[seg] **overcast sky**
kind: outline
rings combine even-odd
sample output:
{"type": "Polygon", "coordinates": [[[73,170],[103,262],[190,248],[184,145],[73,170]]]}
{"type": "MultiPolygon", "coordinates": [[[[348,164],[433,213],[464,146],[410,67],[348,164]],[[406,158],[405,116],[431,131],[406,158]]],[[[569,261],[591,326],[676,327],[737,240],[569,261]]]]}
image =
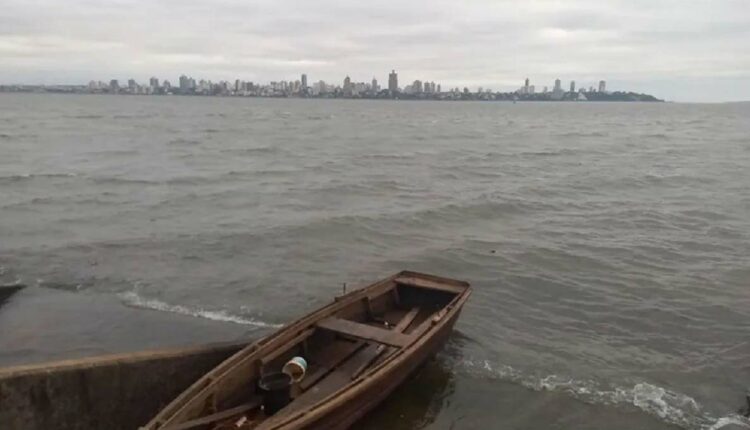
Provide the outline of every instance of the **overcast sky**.
{"type": "Polygon", "coordinates": [[[300,73],[307,73],[310,81],[341,83],[347,74],[355,81],[368,81],[375,77],[383,84],[392,68],[398,70],[401,86],[416,79],[440,82],[444,87],[464,86],[513,91],[528,77],[537,87],[552,86],[555,78],[589,86],[605,78],[610,89],[634,90],[677,101],[750,100],[750,0],[405,0],[395,1],[317,0],[313,1],[267,0],[2,0],[0,7],[0,83],[86,83],[90,80],[168,78],[174,83],[182,72],[197,78],[233,80],[237,78],[259,82],[299,79],[300,73]]]}

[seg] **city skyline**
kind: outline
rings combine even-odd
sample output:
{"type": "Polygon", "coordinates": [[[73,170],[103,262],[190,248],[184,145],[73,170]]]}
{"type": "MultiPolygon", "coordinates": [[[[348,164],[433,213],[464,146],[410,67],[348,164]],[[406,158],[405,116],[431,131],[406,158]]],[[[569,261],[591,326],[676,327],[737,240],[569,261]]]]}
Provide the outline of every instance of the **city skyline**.
{"type": "Polygon", "coordinates": [[[119,79],[112,79],[107,82],[92,80],[86,85],[35,86],[31,85],[0,85],[0,92],[45,92],[123,95],[157,95],[259,97],[339,98],[430,100],[530,101],[663,101],[651,95],[623,90],[608,91],[606,81],[601,79],[596,86],[577,85],[575,80],[570,81],[568,90],[563,90],[560,78],[556,79],[550,92],[545,84],[538,90],[528,76],[521,87],[510,91],[503,91],[480,87],[473,89],[466,87],[446,87],[429,79],[408,81],[401,85],[397,71],[393,68],[388,75],[387,86],[382,86],[375,76],[370,82],[352,80],[348,74],[341,84],[321,80],[310,83],[307,73],[302,73],[297,80],[278,80],[265,83],[235,79],[231,81],[223,80],[216,82],[183,74],[174,82],[154,76],[148,79],[148,83],[141,83],[132,78],[121,83],[119,79]]]}
{"type": "Polygon", "coordinates": [[[305,71],[311,80],[341,81],[347,72],[354,81],[370,80],[375,69],[380,82],[387,83],[387,72],[396,64],[404,76],[425,77],[448,86],[510,89],[518,86],[517,79],[529,73],[548,86],[556,77],[589,85],[604,77],[613,87],[634,89],[678,101],[717,101],[750,99],[750,53],[744,48],[750,37],[750,18],[745,1],[721,0],[684,5],[665,0],[601,2],[590,0],[516,2],[474,0],[460,4],[437,1],[343,3],[329,0],[314,3],[285,0],[219,0],[209,3],[169,0],[124,0],[115,2],[7,0],[4,4],[0,43],[0,82],[39,84],[84,83],[93,78],[112,76],[145,80],[153,75],[177,77],[183,70],[216,81],[237,78],[259,82],[297,79],[300,71],[305,71]],[[131,76],[118,76],[122,70],[131,76]]]}
{"type": "MultiPolygon", "coordinates": [[[[139,80],[131,77],[127,79],[114,78],[107,80],[94,79],[84,83],[68,83],[46,84],[20,83],[0,83],[1,87],[47,86],[51,87],[60,86],[85,86],[92,90],[101,90],[106,89],[129,90],[133,93],[142,94],[141,89],[147,87],[156,88],[179,89],[184,92],[188,86],[193,90],[200,87],[226,83],[228,88],[234,91],[240,91],[240,85],[250,84],[259,87],[269,87],[274,88],[283,87],[291,93],[295,94],[302,89],[324,92],[339,89],[343,92],[351,94],[353,88],[357,87],[357,92],[374,91],[385,89],[395,93],[435,93],[456,91],[517,93],[522,94],[547,93],[549,87],[543,84],[538,91],[529,76],[525,78],[524,83],[520,88],[493,88],[481,86],[474,88],[446,85],[430,80],[399,81],[398,74],[394,68],[390,70],[386,87],[380,84],[375,74],[370,82],[353,80],[350,76],[346,75],[341,85],[334,81],[321,79],[310,83],[307,73],[301,73],[298,79],[278,79],[265,82],[257,82],[244,80],[239,78],[215,80],[203,78],[195,78],[191,75],[183,73],[175,80],[154,76],[139,80]]],[[[606,80],[598,80],[588,86],[582,85],[578,88],[585,92],[606,92],[606,80]]],[[[561,79],[557,78],[551,92],[560,92],[560,85],[561,79]]],[[[575,80],[571,80],[569,92],[575,92],[575,80]]]]}
{"type": "MultiPolygon", "coordinates": [[[[172,85],[172,80],[153,76],[149,78],[147,84],[132,78],[125,80],[114,78],[108,81],[92,80],[85,84],[65,84],[49,85],[49,87],[85,87],[91,92],[121,93],[128,94],[213,94],[217,92],[225,94],[262,94],[279,93],[302,96],[317,96],[321,94],[336,93],[348,97],[364,94],[375,95],[383,91],[388,91],[390,95],[435,94],[454,92],[491,93],[514,93],[521,95],[546,94],[549,90],[546,85],[537,91],[530,78],[525,78],[523,85],[515,90],[485,88],[480,86],[474,89],[449,86],[443,87],[441,83],[428,80],[416,80],[400,85],[397,70],[393,69],[388,74],[387,86],[381,86],[375,75],[370,82],[352,80],[348,74],[340,85],[335,82],[320,80],[310,83],[307,73],[302,73],[298,80],[274,80],[266,83],[249,81],[239,79],[215,81],[181,74],[172,85]]],[[[557,78],[551,92],[553,99],[561,99],[563,93],[576,93],[575,80],[571,80],[569,90],[562,91],[561,80],[557,78]]],[[[591,85],[587,89],[585,85],[579,86],[579,92],[593,92],[606,93],[606,80],[599,80],[597,86],[591,85]]],[[[32,84],[0,84],[0,89],[31,87],[37,86],[32,84]]]]}

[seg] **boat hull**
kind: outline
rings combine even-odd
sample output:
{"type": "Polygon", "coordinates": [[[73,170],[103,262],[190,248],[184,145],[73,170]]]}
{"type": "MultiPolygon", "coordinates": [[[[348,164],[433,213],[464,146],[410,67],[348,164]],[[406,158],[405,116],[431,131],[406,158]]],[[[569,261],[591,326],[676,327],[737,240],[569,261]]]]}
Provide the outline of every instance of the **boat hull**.
{"type": "Polygon", "coordinates": [[[299,429],[310,430],[345,430],[349,429],[368,413],[374,409],[391,395],[395,390],[412,376],[416,370],[437,353],[447,341],[460,314],[460,310],[456,311],[450,319],[421,345],[413,350],[409,357],[380,377],[367,382],[367,388],[353,400],[341,405],[323,417],[315,421],[289,425],[281,428],[285,430],[299,429]]]}

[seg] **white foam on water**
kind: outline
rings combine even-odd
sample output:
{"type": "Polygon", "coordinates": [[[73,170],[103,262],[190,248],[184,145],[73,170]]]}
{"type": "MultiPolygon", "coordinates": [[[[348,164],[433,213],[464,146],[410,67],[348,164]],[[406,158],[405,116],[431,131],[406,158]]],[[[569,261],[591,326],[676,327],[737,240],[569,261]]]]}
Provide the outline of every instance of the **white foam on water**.
{"type": "Polygon", "coordinates": [[[553,375],[544,376],[528,375],[508,365],[497,365],[486,360],[479,362],[464,360],[459,364],[471,372],[479,371],[492,377],[517,383],[535,391],[549,391],[564,392],[579,400],[592,404],[621,405],[625,404],[634,406],[668,423],[691,429],[718,430],[731,424],[743,428],[750,428],[750,421],[738,415],[717,418],[703,410],[697,401],[691,397],[647,382],[640,382],[631,387],[604,386],[602,383],[591,380],[581,380],[553,375]]]}
{"type": "Polygon", "coordinates": [[[155,299],[149,299],[142,297],[135,292],[131,291],[119,294],[119,296],[126,305],[134,307],[179,314],[207,319],[217,321],[227,322],[264,328],[278,328],[282,326],[281,324],[275,324],[244,317],[234,315],[222,310],[207,310],[200,308],[190,308],[185,306],[169,304],[155,299]]]}
{"type": "Polygon", "coordinates": [[[719,418],[715,423],[708,428],[708,430],[718,430],[727,427],[731,426],[732,429],[745,428],[750,429],[750,419],[735,414],[719,418]]]}

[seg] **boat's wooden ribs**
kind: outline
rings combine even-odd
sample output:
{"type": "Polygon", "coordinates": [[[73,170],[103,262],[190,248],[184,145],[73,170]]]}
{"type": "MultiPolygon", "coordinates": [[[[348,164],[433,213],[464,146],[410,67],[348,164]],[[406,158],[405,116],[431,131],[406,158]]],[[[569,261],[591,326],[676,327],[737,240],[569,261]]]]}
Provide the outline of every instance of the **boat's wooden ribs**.
{"type": "Polygon", "coordinates": [[[199,428],[205,428],[207,425],[235,417],[239,417],[240,415],[260,406],[261,402],[261,397],[254,397],[251,401],[236,407],[213,414],[172,426],[164,427],[163,430],[191,430],[199,428]]]}
{"type": "Polygon", "coordinates": [[[274,360],[283,354],[288,352],[290,348],[291,348],[308,338],[314,333],[314,329],[307,329],[296,336],[290,340],[286,343],[286,347],[281,347],[277,349],[261,359],[261,365],[265,365],[274,360]]]}
{"type": "Polygon", "coordinates": [[[322,320],[315,325],[319,328],[335,332],[343,335],[375,342],[396,347],[405,347],[412,339],[408,336],[391,330],[383,329],[369,325],[339,318],[332,317],[322,320]]]}

